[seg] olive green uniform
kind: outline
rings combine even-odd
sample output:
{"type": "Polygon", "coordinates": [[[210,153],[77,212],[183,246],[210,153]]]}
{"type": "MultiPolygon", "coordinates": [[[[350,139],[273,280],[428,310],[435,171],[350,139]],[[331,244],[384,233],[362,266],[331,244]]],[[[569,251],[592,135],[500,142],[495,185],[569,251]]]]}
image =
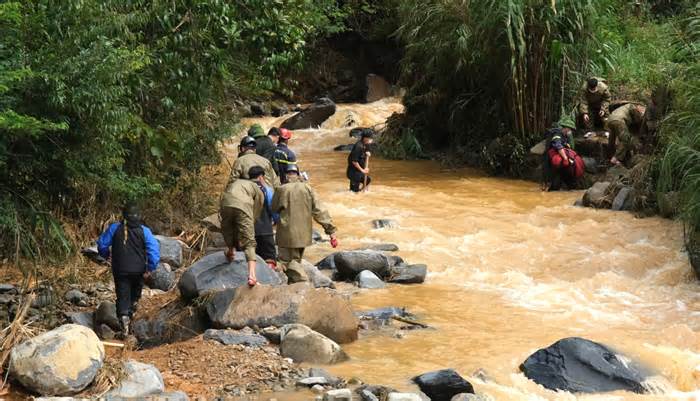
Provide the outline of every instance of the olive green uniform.
{"type": "Polygon", "coordinates": [[[639,127],[642,121],[643,116],[638,109],[636,104],[630,103],[619,107],[612,112],[607,122],[607,126],[611,134],[609,140],[609,151],[620,161],[624,161],[631,150],[639,146],[639,139],[631,134],[630,127],[636,126],[639,127]]]}
{"type": "Polygon", "coordinates": [[[300,263],[303,257],[304,248],[312,244],[312,219],[323,226],[326,234],[330,235],[335,233],[336,229],[329,214],[321,205],[314,191],[307,183],[300,181],[298,177],[291,176],[289,182],[283,185],[275,192],[272,203],[272,212],[280,214],[280,222],[278,223],[276,237],[281,262],[284,267],[290,282],[307,281],[306,273],[300,263]]]}
{"type": "Polygon", "coordinates": [[[583,115],[588,114],[590,118],[588,123],[583,122],[587,129],[589,130],[593,128],[593,124],[597,122],[601,128],[604,124],[604,118],[609,115],[609,107],[611,96],[608,86],[599,78],[595,93],[590,91],[587,89],[587,83],[584,84],[581,90],[581,96],[579,100],[579,116],[581,121],[583,121],[583,115]],[[602,118],[599,114],[602,109],[604,114],[602,118]]]}
{"type": "Polygon", "coordinates": [[[269,187],[276,188],[280,186],[280,181],[273,168],[269,160],[255,153],[255,150],[247,150],[239,155],[233,165],[230,176],[229,184],[240,178],[249,179],[248,174],[250,167],[259,166],[263,168],[265,172],[265,176],[264,179],[269,187]]]}
{"type": "Polygon", "coordinates": [[[220,205],[221,227],[226,244],[229,247],[243,250],[247,261],[256,260],[256,245],[254,223],[261,213],[264,205],[264,194],[256,182],[244,179],[238,179],[228,185],[221,198],[220,205]]]}

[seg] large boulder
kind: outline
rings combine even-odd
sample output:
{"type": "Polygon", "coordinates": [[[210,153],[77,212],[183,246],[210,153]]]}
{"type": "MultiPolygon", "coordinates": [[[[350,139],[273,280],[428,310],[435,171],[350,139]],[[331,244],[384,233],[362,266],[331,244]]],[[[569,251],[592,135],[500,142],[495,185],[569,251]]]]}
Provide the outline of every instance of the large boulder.
{"type": "Polygon", "coordinates": [[[176,283],[176,276],[167,263],[160,263],[157,267],[155,271],[153,271],[145,281],[145,283],[148,287],[152,289],[156,289],[164,291],[168,291],[174,287],[176,283]]]}
{"type": "Polygon", "coordinates": [[[105,301],[99,304],[94,314],[94,323],[96,328],[104,324],[113,330],[117,331],[121,330],[121,325],[117,316],[116,307],[115,303],[109,301],[105,301]]]}
{"type": "Polygon", "coordinates": [[[173,238],[160,235],[155,235],[156,239],[160,242],[160,261],[166,263],[175,268],[181,267],[183,259],[183,255],[182,244],[178,240],[173,238]]]}
{"type": "Polygon", "coordinates": [[[324,270],[334,270],[336,269],[335,260],[335,256],[337,255],[337,251],[325,257],[320,261],[316,263],[316,267],[319,269],[324,270]]]}
{"type": "Polygon", "coordinates": [[[417,265],[399,266],[392,268],[392,273],[389,279],[389,282],[403,284],[419,284],[425,281],[427,274],[427,266],[423,264],[415,264],[417,265]]]}
{"type": "Polygon", "coordinates": [[[132,360],[124,362],[124,370],[126,375],[120,382],[117,387],[111,390],[104,395],[105,399],[146,397],[147,396],[163,393],[165,389],[164,381],[160,372],[155,366],[139,362],[132,360]]]}
{"type": "Polygon", "coordinates": [[[385,287],[386,285],[382,280],[369,270],[365,270],[356,276],[356,280],[358,287],[366,289],[380,289],[385,287]]]}
{"type": "Polygon", "coordinates": [[[421,391],[427,395],[431,401],[450,401],[455,394],[466,393],[474,393],[473,386],[463,378],[453,369],[445,369],[431,372],[417,376],[412,379],[419,387],[421,391]]]}
{"type": "Polygon", "coordinates": [[[320,98],[313,104],[308,107],[304,110],[294,115],[282,123],[281,128],[284,128],[294,130],[319,127],[322,123],[335,113],[336,109],[335,103],[331,100],[327,98],[320,98]]]}
{"type": "Polygon", "coordinates": [[[562,390],[572,392],[594,393],[624,390],[639,393],[644,392],[643,382],[646,376],[640,368],[629,362],[627,358],[621,358],[615,352],[603,345],[582,338],[572,337],[560,340],[548,347],[537,351],[529,357],[520,367],[521,371],[530,379],[550,390],[562,390]]]}
{"type": "Polygon", "coordinates": [[[260,285],[250,288],[246,286],[220,291],[212,297],[206,306],[207,312],[215,328],[241,329],[247,326],[252,327],[282,326],[295,323],[303,324],[339,343],[348,343],[357,339],[358,331],[358,321],[353,312],[350,302],[333,290],[322,288],[316,289],[303,282],[286,286],[266,286],[260,285]]]}
{"type": "Polygon", "coordinates": [[[105,353],[103,345],[93,331],[83,326],[71,324],[67,324],[33,338],[14,347],[11,352],[9,370],[15,379],[30,391],[45,395],[69,395],[77,393],[86,388],[94,379],[103,364],[105,353]]]}
{"type": "Polygon", "coordinates": [[[335,265],[338,272],[338,276],[342,279],[353,280],[361,271],[368,270],[375,274],[380,278],[384,278],[390,275],[390,264],[388,258],[380,252],[374,251],[347,251],[337,253],[334,258],[335,265]]]}
{"type": "Polygon", "coordinates": [[[280,349],[281,355],[292,359],[296,362],[305,362],[312,363],[331,364],[341,362],[347,359],[347,356],[340,346],[334,341],[302,324],[290,324],[282,327],[280,349]]]}
{"type": "MultiPolygon", "coordinates": [[[[234,262],[228,262],[223,252],[216,252],[205,256],[192,265],[181,277],[178,286],[182,296],[186,299],[193,299],[207,292],[237,287],[247,285],[248,273],[247,263],[243,252],[235,252],[234,262]]],[[[286,284],[286,276],[271,269],[262,258],[257,256],[256,275],[258,283],[276,286],[286,284]]]]}
{"type": "Polygon", "coordinates": [[[609,207],[609,201],[608,190],[611,184],[611,183],[607,181],[597,182],[583,194],[583,205],[589,207],[601,208],[605,208],[609,207]]]}

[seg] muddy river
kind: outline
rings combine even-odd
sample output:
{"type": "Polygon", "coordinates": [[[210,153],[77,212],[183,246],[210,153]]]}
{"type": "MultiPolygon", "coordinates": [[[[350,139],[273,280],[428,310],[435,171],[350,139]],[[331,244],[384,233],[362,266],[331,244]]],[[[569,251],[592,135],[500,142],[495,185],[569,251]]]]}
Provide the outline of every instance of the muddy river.
{"type": "MultiPolygon", "coordinates": [[[[289,146],[297,152],[301,168],[309,173],[311,182],[338,225],[341,249],[353,249],[365,244],[390,242],[399,245],[399,255],[411,263],[427,263],[430,272],[426,284],[410,286],[391,285],[385,289],[359,291],[352,300],[358,310],[387,306],[404,306],[436,330],[410,331],[401,339],[385,334],[367,334],[345,348],[352,360],[329,368],[333,373],[370,383],[390,385],[403,390],[416,390],[409,378],[430,370],[453,367],[474,384],[476,391],[500,400],[700,400],[700,363],[700,290],[682,248],[682,226],[661,218],[639,219],[628,213],[573,207],[581,192],[542,193],[536,183],[489,177],[475,170],[447,170],[432,161],[389,161],[372,158],[370,168],[374,181],[368,193],[350,194],[345,173],[347,153],[333,152],[333,146],[352,142],[347,125],[364,126],[378,124],[403,107],[397,101],[387,99],[367,105],[340,105],[335,115],[320,129],[296,131],[289,146]],[[644,362],[659,373],[650,384],[656,394],[638,395],[623,392],[600,395],[576,395],[549,391],[528,380],[517,368],[533,351],[568,336],[580,336],[606,344],[644,362]],[[371,220],[381,218],[396,220],[396,228],[372,229],[371,220]],[[482,380],[474,373],[480,369],[490,380],[482,380]]],[[[314,262],[332,251],[327,244],[308,249],[307,258],[314,262]]],[[[267,129],[283,119],[255,119],[267,129]]]]}

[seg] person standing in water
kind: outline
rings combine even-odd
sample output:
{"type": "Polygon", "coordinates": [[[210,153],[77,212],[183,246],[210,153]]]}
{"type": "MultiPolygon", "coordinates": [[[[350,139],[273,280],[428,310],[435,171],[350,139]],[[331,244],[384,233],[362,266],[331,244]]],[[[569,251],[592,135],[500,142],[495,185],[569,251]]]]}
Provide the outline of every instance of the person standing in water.
{"type": "Polygon", "coordinates": [[[364,129],[359,140],[353,147],[348,157],[348,162],[346,174],[350,182],[350,190],[353,192],[359,192],[371,183],[371,178],[369,175],[369,168],[367,164],[367,160],[370,155],[369,147],[373,140],[373,131],[368,129],[364,129]]]}
{"type": "Polygon", "coordinates": [[[280,221],[277,228],[277,244],[279,248],[279,259],[290,283],[307,281],[308,277],[301,263],[305,249],[312,244],[312,224],[314,220],[323,226],[326,234],[330,236],[330,241],[333,248],[338,246],[336,234],[337,229],[334,225],[328,212],[321,205],[315,193],[308,183],[300,180],[298,166],[294,164],[288,166],[287,172],[288,182],[280,187],[274,194],[272,205],[272,212],[280,214],[280,221]]]}
{"type": "Polygon", "coordinates": [[[256,246],[255,221],[259,218],[264,206],[265,169],[259,166],[252,166],[247,173],[248,179],[238,179],[229,184],[222,195],[220,205],[221,227],[225,242],[228,248],[225,254],[229,261],[233,261],[235,249],[243,250],[248,266],[248,285],[252,287],[257,283],[256,274],[256,246]]]}
{"type": "Polygon", "coordinates": [[[111,259],[112,271],[115,285],[116,299],[116,310],[124,337],[129,334],[130,321],[136,311],[138,302],[140,300],[144,281],[158,266],[160,259],[160,244],[148,227],[142,224],[140,209],[133,203],[127,203],[123,209],[121,222],[112,223],[105,232],[101,234],[97,241],[98,253],[105,259],[111,259]]]}

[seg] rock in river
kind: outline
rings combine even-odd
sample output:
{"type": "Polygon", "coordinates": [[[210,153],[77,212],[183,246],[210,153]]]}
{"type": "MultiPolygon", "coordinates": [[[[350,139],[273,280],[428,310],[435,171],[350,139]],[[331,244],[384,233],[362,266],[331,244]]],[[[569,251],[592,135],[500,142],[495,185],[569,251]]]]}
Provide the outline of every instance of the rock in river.
{"type": "Polygon", "coordinates": [[[339,277],[343,279],[353,280],[361,271],[368,270],[382,278],[386,277],[390,275],[390,264],[388,258],[380,252],[374,251],[348,251],[344,252],[339,252],[335,255],[334,260],[339,277]]]}
{"type": "Polygon", "coordinates": [[[365,270],[356,276],[356,282],[360,288],[369,289],[380,289],[385,287],[386,285],[382,280],[369,270],[365,270]]]}
{"type": "Polygon", "coordinates": [[[537,351],[529,357],[520,367],[528,378],[551,390],[591,393],[624,390],[639,393],[644,392],[643,382],[646,376],[639,367],[620,358],[615,352],[603,345],[582,338],[573,337],[560,340],[548,347],[537,351]]]}
{"type": "Polygon", "coordinates": [[[607,201],[608,189],[611,186],[610,182],[605,181],[603,182],[597,182],[590,188],[584,193],[583,200],[583,205],[589,207],[601,208],[605,208],[609,206],[609,203],[606,204],[607,201]]]}
{"type": "Polygon", "coordinates": [[[452,369],[444,369],[437,371],[429,372],[413,378],[413,380],[425,394],[429,397],[431,401],[450,401],[454,395],[462,393],[474,393],[472,385],[452,369]]]}
{"type": "Polygon", "coordinates": [[[292,359],[296,362],[303,362],[327,364],[337,363],[346,360],[347,356],[340,346],[334,341],[302,324],[290,324],[282,327],[280,349],[281,355],[292,359]]]}
{"type": "Polygon", "coordinates": [[[13,348],[10,355],[10,372],[25,388],[42,395],[70,395],[81,391],[91,383],[102,366],[105,354],[103,345],[93,331],[88,328],[79,325],[67,324],[33,338],[18,345],[13,348]]]}
{"type": "Polygon", "coordinates": [[[353,312],[349,301],[333,290],[323,288],[315,289],[305,283],[297,283],[292,285],[275,287],[260,285],[250,288],[246,286],[221,291],[214,295],[206,306],[207,312],[215,328],[241,329],[247,326],[252,327],[282,326],[294,323],[303,324],[339,343],[348,343],[357,339],[358,331],[358,321],[353,312]]]}
{"type": "Polygon", "coordinates": [[[424,282],[427,275],[427,266],[423,264],[415,264],[417,265],[401,266],[392,267],[392,273],[388,281],[393,283],[406,284],[419,284],[424,282]]]}
{"type": "Polygon", "coordinates": [[[336,106],[334,102],[327,98],[321,98],[307,108],[284,121],[280,127],[283,128],[294,130],[318,127],[336,111],[336,106]]]}
{"type": "MultiPolygon", "coordinates": [[[[243,252],[236,252],[233,262],[229,263],[223,252],[216,252],[205,256],[190,267],[181,277],[178,285],[182,296],[187,299],[193,299],[209,291],[231,288],[247,285],[247,265],[243,252]]],[[[276,286],[286,283],[286,276],[269,268],[262,258],[258,256],[257,261],[256,272],[258,283],[276,286]]]]}

